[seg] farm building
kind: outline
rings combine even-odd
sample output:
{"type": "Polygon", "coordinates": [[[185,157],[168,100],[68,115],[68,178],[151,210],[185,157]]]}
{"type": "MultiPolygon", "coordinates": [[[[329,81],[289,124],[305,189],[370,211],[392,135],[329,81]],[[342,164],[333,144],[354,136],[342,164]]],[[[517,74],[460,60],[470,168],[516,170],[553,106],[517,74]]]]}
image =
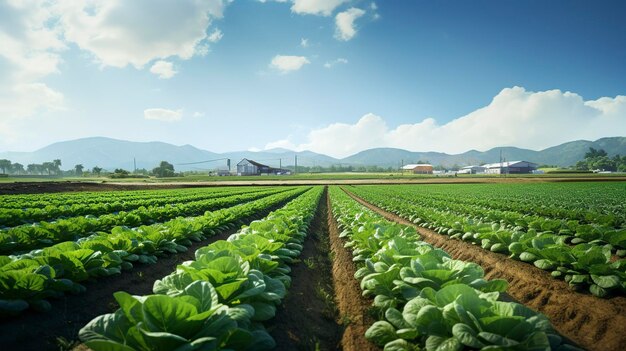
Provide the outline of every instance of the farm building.
{"type": "Polygon", "coordinates": [[[285,169],[275,168],[250,160],[243,158],[237,165],[237,175],[242,176],[252,175],[273,174],[289,174],[290,171],[285,169]]]}
{"type": "Polygon", "coordinates": [[[457,173],[460,174],[476,174],[485,173],[486,168],[483,166],[478,166],[475,165],[471,166],[466,166],[461,168],[457,173]]]}
{"type": "Polygon", "coordinates": [[[485,173],[492,174],[529,174],[533,171],[537,169],[538,165],[534,163],[526,161],[511,161],[509,162],[502,162],[487,164],[482,167],[486,167],[485,173]]]}
{"type": "Polygon", "coordinates": [[[429,164],[409,164],[402,167],[402,171],[405,172],[410,172],[416,174],[432,174],[433,172],[433,166],[429,164]]]}

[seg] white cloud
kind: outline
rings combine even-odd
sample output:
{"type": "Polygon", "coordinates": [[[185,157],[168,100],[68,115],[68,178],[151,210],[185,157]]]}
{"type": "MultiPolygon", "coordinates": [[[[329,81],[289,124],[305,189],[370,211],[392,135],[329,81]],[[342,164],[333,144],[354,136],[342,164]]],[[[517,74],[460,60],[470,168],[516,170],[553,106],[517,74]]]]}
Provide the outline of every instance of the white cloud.
{"type": "Polygon", "coordinates": [[[306,48],[310,45],[309,44],[308,39],[304,38],[301,38],[300,45],[301,47],[306,48]]]}
{"type": "Polygon", "coordinates": [[[306,57],[302,56],[293,56],[277,55],[271,60],[270,67],[278,70],[282,73],[287,73],[301,69],[305,64],[309,64],[310,62],[306,57]]]}
{"type": "Polygon", "coordinates": [[[156,75],[161,79],[167,79],[171,78],[179,72],[174,69],[173,63],[161,60],[155,62],[150,69],[150,72],[156,75]]]}
{"type": "Polygon", "coordinates": [[[144,118],[148,120],[154,120],[170,122],[178,121],[182,119],[182,109],[176,110],[171,110],[160,108],[151,108],[144,110],[144,118]]]}
{"type": "Polygon", "coordinates": [[[196,112],[193,113],[193,117],[195,118],[199,118],[205,116],[205,113],[196,111],[196,112]]]}
{"type": "Polygon", "coordinates": [[[59,66],[62,62],[60,52],[66,49],[66,45],[61,39],[60,33],[57,26],[45,24],[54,20],[55,14],[48,2],[43,0],[26,0],[24,1],[8,1],[0,2],[0,61],[0,128],[0,145],[10,143],[25,137],[24,130],[18,130],[15,126],[21,120],[28,120],[27,123],[34,123],[49,116],[45,112],[65,109],[63,94],[40,81],[47,76],[59,73],[59,66]]]}
{"type": "Polygon", "coordinates": [[[197,52],[196,48],[207,38],[206,30],[213,18],[222,18],[225,5],[224,0],[197,1],[193,0],[169,1],[136,0],[132,1],[108,0],[65,0],[60,2],[57,8],[61,15],[59,20],[66,40],[75,43],[82,49],[93,54],[95,60],[103,66],[124,67],[130,64],[138,68],[155,59],[176,56],[182,59],[189,59],[197,52]]]}
{"type": "Polygon", "coordinates": [[[310,14],[315,15],[330,16],[335,9],[342,4],[348,2],[348,0],[293,0],[293,4],[291,8],[292,12],[300,14],[310,14]]]}
{"type": "Polygon", "coordinates": [[[222,39],[223,35],[222,31],[220,29],[216,28],[208,37],[208,40],[213,43],[217,43],[218,42],[222,39]]]}
{"type": "Polygon", "coordinates": [[[324,66],[326,68],[331,68],[336,65],[339,64],[347,64],[348,62],[348,60],[344,58],[338,58],[338,59],[331,61],[325,63],[324,66]]]}
{"type": "Polygon", "coordinates": [[[337,40],[347,41],[351,39],[356,35],[357,32],[354,21],[365,14],[364,10],[353,7],[343,12],[338,13],[335,18],[336,29],[335,36],[337,40]]]}
{"type": "Polygon", "coordinates": [[[374,2],[373,1],[370,5],[370,9],[374,11],[376,11],[378,8],[377,4],[374,2]]]}
{"type": "Polygon", "coordinates": [[[570,141],[582,139],[595,140],[602,137],[626,135],[626,96],[618,96],[614,98],[604,97],[597,100],[584,101],[579,94],[557,90],[532,92],[520,87],[505,88],[486,106],[444,124],[438,124],[434,118],[427,118],[417,123],[400,125],[391,129],[382,117],[370,113],[365,115],[354,124],[336,123],[309,132],[306,142],[298,144],[290,140],[281,140],[267,145],[290,144],[294,150],[309,150],[337,157],[345,157],[368,148],[383,147],[394,147],[417,151],[434,151],[452,153],[461,153],[472,149],[485,150],[500,146],[513,146],[538,150],[570,141]]]}

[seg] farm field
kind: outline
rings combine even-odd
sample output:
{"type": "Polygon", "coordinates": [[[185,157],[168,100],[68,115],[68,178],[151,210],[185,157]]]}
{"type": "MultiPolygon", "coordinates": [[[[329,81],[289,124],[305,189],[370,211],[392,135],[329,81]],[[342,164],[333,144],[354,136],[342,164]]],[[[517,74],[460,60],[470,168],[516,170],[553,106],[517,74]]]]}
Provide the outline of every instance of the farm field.
{"type": "Polygon", "coordinates": [[[248,186],[4,195],[0,197],[0,342],[13,350],[211,350],[218,349],[241,350],[341,349],[350,350],[451,350],[474,349],[530,350],[622,350],[626,336],[626,182],[533,182],[529,183],[288,186],[248,186]]]}

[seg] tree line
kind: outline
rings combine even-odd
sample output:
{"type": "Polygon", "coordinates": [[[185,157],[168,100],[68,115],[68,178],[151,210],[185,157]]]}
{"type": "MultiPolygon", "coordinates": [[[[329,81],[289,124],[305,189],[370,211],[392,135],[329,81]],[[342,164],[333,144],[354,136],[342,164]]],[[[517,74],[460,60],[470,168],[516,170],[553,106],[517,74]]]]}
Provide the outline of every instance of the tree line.
{"type": "Polygon", "coordinates": [[[590,170],[626,172],[626,156],[615,155],[614,157],[609,157],[606,151],[602,149],[597,149],[590,147],[588,152],[585,155],[584,159],[576,163],[575,168],[578,170],[590,170]]]}
{"type": "MultiPolygon", "coordinates": [[[[86,172],[90,175],[97,176],[103,175],[104,169],[98,166],[96,166],[89,170],[85,170],[85,167],[81,164],[75,165],[72,169],[66,170],[61,170],[62,162],[59,158],[49,162],[28,164],[27,167],[17,162],[14,163],[7,159],[0,159],[0,174],[13,175],[30,175],[53,176],[83,176],[86,172]]],[[[161,161],[159,165],[150,171],[143,169],[138,169],[133,172],[128,171],[120,168],[116,169],[112,172],[106,172],[106,175],[116,178],[121,178],[134,177],[139,175],[145,177],[152,175],[159,177],[170,177],[179,176],[180,174],[176,173],[172,164],[166,161],[161,161]]]]}

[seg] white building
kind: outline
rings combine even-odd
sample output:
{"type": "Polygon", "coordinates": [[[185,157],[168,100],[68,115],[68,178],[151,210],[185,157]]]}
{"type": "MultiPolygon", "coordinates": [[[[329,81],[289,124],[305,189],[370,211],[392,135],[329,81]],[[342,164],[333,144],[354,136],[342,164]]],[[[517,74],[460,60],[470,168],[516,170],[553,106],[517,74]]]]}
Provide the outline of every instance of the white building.
{"type": "Polygon", "coordinates": [[[486,168],[485,173],[492,174],[529,174],[533,171],[537,169],[538,165],[534,163],[526,161],[511,161],[507,162],[501,162],[482,165],[486,168]]]}
{"type": "Polygon", "coordinates": [[[478,166],[475,165],[471,166],[466,166],[461,168],[457,173],[460,174],[478,174],[485,173],[486,169],[484,166],[478,166]]]}

